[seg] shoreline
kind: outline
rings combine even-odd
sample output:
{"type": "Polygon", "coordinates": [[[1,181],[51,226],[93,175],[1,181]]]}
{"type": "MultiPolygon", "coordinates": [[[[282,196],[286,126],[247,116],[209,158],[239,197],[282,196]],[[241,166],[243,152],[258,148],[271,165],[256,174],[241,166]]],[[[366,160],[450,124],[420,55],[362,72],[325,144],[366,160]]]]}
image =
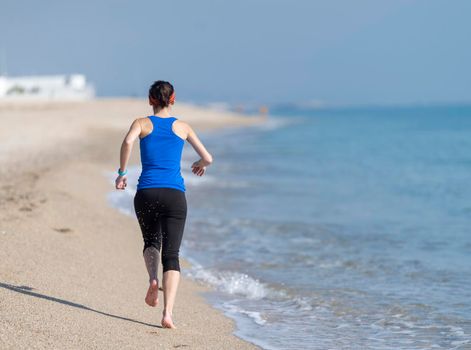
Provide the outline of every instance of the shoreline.
{"type": "MultiPolygon", "coordinates": [[[[150,112],[145,100],[123,99],[112,100],[107,99],[76,103],[51,103],[45,106],[0,106],[0,117],[4,127],[0,133],[3,140],[0,150],[1,175],[8,181],[3,181],[0,200],[2,266],[0,271],[0,308],[2,316],[0,320],[0,343],[2,348],[61,348],[68,347],[99,348],[105,347],[164,348],[189,346],[196,349],[219,348],[255,349],[256,346],[233,335],[236,324],[219,310],[209,305],[200,293],[210,289],[182,276],[174,312],[177,330],[171,331],[159,328],[163,295],[159,294],[160,304],[157,308],[150,308],[143,302],[147,286],[147,275],[141,255],[142,238],[135,219],[124,215],[108,203],[107,194],[112,188],[102,172],[117,167],[121,141],[133,119],[150,112]]],[[[208,131],[223,127],[249,125],[262,122],[261,118],[251,117],[177,103],[172,114],[190,123],[196,131],[208,131]]],[[[135,143],[130,165],[137,165],[139,145],[135,143]]],[[[182,268],[188,267],[188,262],[182,259],[182,268]]]]}

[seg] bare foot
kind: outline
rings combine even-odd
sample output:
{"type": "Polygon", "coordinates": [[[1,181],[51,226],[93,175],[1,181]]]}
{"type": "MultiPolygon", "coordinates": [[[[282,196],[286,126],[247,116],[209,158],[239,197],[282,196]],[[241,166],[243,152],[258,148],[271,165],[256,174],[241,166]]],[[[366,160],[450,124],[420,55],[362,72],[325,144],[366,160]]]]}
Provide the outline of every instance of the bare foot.
{"type": "Polygon", "coordinates": [[[161,323],[162,327],[165,328],[176,329],[176,327],[173,323],[172,316],[170,313],[165,313],[164,311],[163,316],[161,323]]]}
{"type": "Polygon", "coordinates": [[[145,302],[150,306],[154,307],[158,305],[158,280],[152,280],[152,281],[148,289],[147,294],[145,298],[145,302]]]}

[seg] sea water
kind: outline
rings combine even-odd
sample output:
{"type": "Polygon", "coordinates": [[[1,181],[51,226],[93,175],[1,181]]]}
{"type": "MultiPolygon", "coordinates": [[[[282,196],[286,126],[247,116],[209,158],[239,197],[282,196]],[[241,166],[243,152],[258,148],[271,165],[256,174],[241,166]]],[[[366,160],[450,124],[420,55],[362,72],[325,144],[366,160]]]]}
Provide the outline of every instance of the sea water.
{"type": "MultiPolygon", "coordinates": [[[[200,134],[201,138],[214,157],[214,162],[201,179],[190,172],[190,164],[198,158],[189,145],[185,146],[182,169],[187,187],[188,215],[181,254],[193,264],[184,274],[212,286],[214,291],[205,294],[209,301],[236,321],[237,335],[266,349],[471,349],[471,106],[442,106],[409,108],[302,109],[291,107],[277,108],[264,126],[222,130],[212,134],[200,134]]],[[[140,168],[131,171],[130,192],[110,194],[110,200],[120,209],[133,215],[131,198],[140,168]]]]}

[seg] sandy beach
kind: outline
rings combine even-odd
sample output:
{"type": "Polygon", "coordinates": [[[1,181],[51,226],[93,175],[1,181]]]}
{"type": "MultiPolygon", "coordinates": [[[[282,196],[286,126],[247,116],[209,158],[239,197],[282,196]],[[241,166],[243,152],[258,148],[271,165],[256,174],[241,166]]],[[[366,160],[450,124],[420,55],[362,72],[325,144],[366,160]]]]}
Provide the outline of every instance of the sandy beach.
{"type": "MultiPolygon", "coordinates": [[[[0,165],[2,178],[0,194],[0,349],[68,349],[72,348],[167,349],[250,349],[257,348],[233,335],[234,323],[220,312],[208,305],[200,294],[208,288],[182,277],[174,313],[177,330],[168,330],[160,328],[163,294],[159,294],[160,304],[157,308],[148,307],[144,301],[148,280],[142,256],[142,239],[136,219],[123,215],[107,203],[106,194],[114,189],[103,173],[117,169],[120,144],[132,121],[151,112],[145,100],[103,99],[89,102],[16,104],[0,105],[0,165]]],[[[177,104],[172,114],[190,123],[196,131],[216,130],[222,127],[239,126],[262,122],[259,118],[212,110],[189,105],[177,104]]],[[[132,165],[139,162],[139,146],[136,142],[131,159],[132,165]]],[[[183,270],[189,263],[182,261],[183,270]]]]}

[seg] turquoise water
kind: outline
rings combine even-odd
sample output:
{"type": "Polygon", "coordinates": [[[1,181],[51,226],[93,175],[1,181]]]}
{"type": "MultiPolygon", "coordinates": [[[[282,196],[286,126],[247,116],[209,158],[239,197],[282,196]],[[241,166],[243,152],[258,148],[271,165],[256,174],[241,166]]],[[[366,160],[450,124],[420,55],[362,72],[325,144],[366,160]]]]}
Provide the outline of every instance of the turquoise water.
{"type": "Polygon", "coordinates": [[[189,215],[181,253],[194,263],[187,275],[214,286],[214,291],[206,295],[211,302],[237,321],[237,335],[268,349],[471,349],[471,107],[408,108],[313,110],[279,108],[266,126],[232,130],[200,136],[216,159],[205,178],[197,178],[186,170],[196,158],[189,148],[184,151],[183,173],[188,189],[189,215]]]}

